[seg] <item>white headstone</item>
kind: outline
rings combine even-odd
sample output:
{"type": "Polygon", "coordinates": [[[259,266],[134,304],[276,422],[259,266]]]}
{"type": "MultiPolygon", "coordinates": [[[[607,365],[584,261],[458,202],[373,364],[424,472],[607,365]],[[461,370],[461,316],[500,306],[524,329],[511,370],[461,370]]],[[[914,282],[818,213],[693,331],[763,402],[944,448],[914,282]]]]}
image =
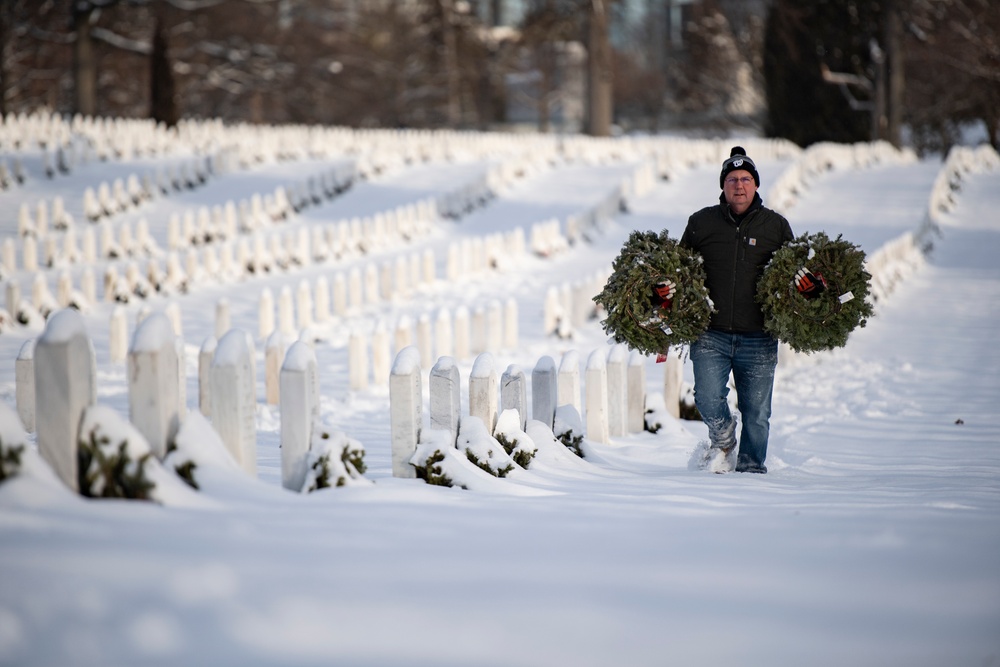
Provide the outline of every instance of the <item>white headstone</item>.
{"type": "Polygon", "coordinates": [[[621,437],[627,434],[627,394],[626,367],[628,359],[628,350],[626,346],[619,344],[612,347],[608,354],[607,363],[608,427],[610,437],[621,437]]]}
{"type": "Polygon", "coordinates": [[[557,406],[557,376],[555,362],[550,356],[543,356],[537,362],[532,372],[532,418],[545,424],[550,428],[552,427],[557,406]]]}
{"type": "Polygon", "coordinates": [[[680,401],[681,387],[683,375],[683,366],[679,356],[676,352],[673,354],[667,354],[667,360],[663,363],[664,371],[664,397],[666,412],[676,418],[680,418],[680,401]]]}
{"type": "Polygon", "coordinates": [[[561,360],[558,371],[558,384],[557,407],[563,405],[570,405],[574,407],[578,414],[582,414],[580,378],[580,365],[579,354],[574,350],[565,352],[561,360]]]}
{"type": "Polygon", "coordinates": [[[286,355],[285,336],[279,331],[275,331],[267,338],[265,346],[265,394],[267,405],[278,405],[280,400],[280,371],[286,355]]]}
{"type": "Polygon", "coordinates": [[[398,353],[392,367],[389,386],[390,398],[391,454],[393,476],[400,478],[416,478],[416,471],[409,462],[416,450],[422,430],[422,395],[419,351],[413,347],[406,347],[398,353]]]}
{"type": "Polygon", "coordinates": [[[586,393],[586,430],[587,438],[597,442],[606,443],[610,441],[608,423],[608,397],[605,353],[601,348],[592,352],[587,361],[585,389],[586,393]]]}
{"type": "Polygon", "coordinates": [[[116,305],[112,311],[110,320],[109,343],[109,357],[112,364],[123,363],[126,359],[128,347],[128,333],[127,314],[124,306],[116,305]]]}
{"type": "Polygon", "coordinates": [[[525,374],[519,366],[512,364],[503,372],[500,383],[500,411],[511,409],[517,410],[519,416],[521,431],[525,430],[527,419],[527,386],[525,374]]]}
{"type": "Polygon", "coordinates": [[[628,400],[627,415],[628,429],[629,433],[642,433],[645,429],[645,357],[637,351],[631,351],[629,358],[627,372],[627,394],[628,400]]]}
{"type": "Polygon", "coordinates": [[[280,430],[282,481],[284,488],[296,491],[302,490],[307,472],[307,456],[311,441],[313,424],[318,408],[319,398],[317,390],[318,382],[316,355],[308,345],[298,340],[288,350],[280,370],[280,430]]]}
{"type": "Polygon", "coordinates": [[[455,443],[460,423],[461,409],[460,376],[455,360],[449,356],[441,356],[431,370],[429,376],[430,408],[430,428],[446,430],[451,433],[450,442],[455,443]]]}
{"type": "Polygon", "coordinates": [[[181,361],[177,356],[176,336],[169,318],[164,313],[154,313],[145,319],[135,330],[128,356],[128,391],[130,420],[147,440],[154,455],[161,460],[165,457],[168,443],[175,437],[183,416],[179,369],[181,361]]]}
{"type": "Polygon", "coordinates": [[[483,352],[476,359],[470,374],[469,383],[469,415],[475,417],[479,417],[487,427],[488,431],[492,434],[495,427],[498,413],[498,379],[493,356],[488,352],[483,352]]]}
{"type": "Polygon", "coordinates": [[[230,302],[225,297],[216,301],[215,318],[215,334],[216,338],[221,339],[231,328],[230,302]]]}
{"type": "Polygon", "coordinates": [[[65,484],[74,491],[79,491],[77,453],[80,421],[84,410],[96,401],[96,380],[94,352],[80,312],[70,309],[62,309],[53,314],[36,343],[34,358],[36,422],[37,441],[39,452],[65,484]]]}
{"type": "Polygon", "coordinates": [[[350,389],[353,391],[362,391],[368,388],[368,354],[365,339],[359,331],[352,331],[349,338],[348,352],[349,356],[349,377],[350,389]]]}
{"type": "Polygon", "coordinates": [[[210,371],[210,413],[211,422],[232,455],[250,475],[256,477],[256,406],[254,361],[247,334],[239,329],[231,329],[219,341],[212,360],[210,371]]]}

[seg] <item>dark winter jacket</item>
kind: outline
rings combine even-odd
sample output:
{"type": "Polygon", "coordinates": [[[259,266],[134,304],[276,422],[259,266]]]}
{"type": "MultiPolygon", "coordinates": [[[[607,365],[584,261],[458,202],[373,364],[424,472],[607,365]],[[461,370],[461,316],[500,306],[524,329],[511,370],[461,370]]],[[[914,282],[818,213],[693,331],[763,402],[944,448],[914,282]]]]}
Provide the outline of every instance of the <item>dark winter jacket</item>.
{"type": "Polygon", "coordinates": [[[755,193],[753,201],[739,221],[733,216],[722,194],[720,204],[702,209],[691,216],[681,239],[681,245],[697,252],[703,257],[708,289],[716,311],[711,318],[710,328],[733,333],[758,333],[763,331],[764,317],[756,298],[757,283],[774,252],[794,238],[789,223],[783,216],[763,206],[760,196],[755,193]]]}

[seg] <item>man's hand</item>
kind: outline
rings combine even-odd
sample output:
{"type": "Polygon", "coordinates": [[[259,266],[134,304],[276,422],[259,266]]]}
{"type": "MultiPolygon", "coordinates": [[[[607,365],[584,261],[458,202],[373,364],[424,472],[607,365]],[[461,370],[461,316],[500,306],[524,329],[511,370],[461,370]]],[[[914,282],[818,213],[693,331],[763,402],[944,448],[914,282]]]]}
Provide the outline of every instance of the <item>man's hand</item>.
{"type": "Polygon", "coordinates": [[[808,299],[812,299],[818,296],[826,290],[827,284],[821,273],[812,274],[807,267],[801,267],[795,275],[795,285],[799,293],[808,299]]]}
{"type": "Polygon", "coordinates": [[[673,281],[665,280],[658,283],[654,286],[654,292],[660,301],[658,307],[665,310],[670,309],[672,304],[672,300],[676,292],[676,285],[673,281]]]}

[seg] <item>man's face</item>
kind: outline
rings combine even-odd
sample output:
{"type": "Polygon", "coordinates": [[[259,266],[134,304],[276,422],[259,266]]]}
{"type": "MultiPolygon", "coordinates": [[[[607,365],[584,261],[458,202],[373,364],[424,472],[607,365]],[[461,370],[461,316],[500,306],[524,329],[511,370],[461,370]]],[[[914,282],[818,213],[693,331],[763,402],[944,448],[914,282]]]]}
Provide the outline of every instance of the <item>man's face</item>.
{"type": "Polygon", "coordinates": [[[757,189],[753,176],[747,170],[735,170],[728,173],[724,181],[724,192],[725,198],[731,210],[738,215],[744,213],[749,207],[752,202],[757,189]]]}

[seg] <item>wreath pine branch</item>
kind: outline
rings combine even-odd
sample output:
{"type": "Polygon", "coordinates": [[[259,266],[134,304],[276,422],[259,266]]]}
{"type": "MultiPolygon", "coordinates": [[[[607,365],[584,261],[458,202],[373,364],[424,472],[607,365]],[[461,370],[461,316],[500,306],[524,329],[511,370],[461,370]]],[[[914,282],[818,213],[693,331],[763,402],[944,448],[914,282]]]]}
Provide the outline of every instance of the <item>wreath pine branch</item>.
{"type": "Polygon", "coordinates": [[[831,240],[823,231],[812,234],[803,234],[776,252],[766,268],[758,284],[757,297],[765,316],[765,330],[797,351],[806,353],[837,348],[845,345],[851,332],[866,325],[867,319],[873,315],[873,309],[868,300],[871,276],[864,268],[865,254],[859,247],[843,239],[841,234],[831,240]],[[823,275],[828,285],[827,289],[814,299],[807,299],[797,292],[794,282],[796,272],[803,266],[823,275]]]}
{"type": "Polygon", "coordinates": [[[603,307],[608,316],[600,323],[613,340],[645,354],[663,353],[672,346],[694,342],[707,328],[712,312],[712,305],[705,282],[705,274],[700,255],[682,247],[664,230],[658,234],[651,231],[633,231],[613,263],[613,271],[602,292],[593,299],[603,307]],[[652,287],[666,279],[677,284],[670,310],[661,309],[652,287]]]}

